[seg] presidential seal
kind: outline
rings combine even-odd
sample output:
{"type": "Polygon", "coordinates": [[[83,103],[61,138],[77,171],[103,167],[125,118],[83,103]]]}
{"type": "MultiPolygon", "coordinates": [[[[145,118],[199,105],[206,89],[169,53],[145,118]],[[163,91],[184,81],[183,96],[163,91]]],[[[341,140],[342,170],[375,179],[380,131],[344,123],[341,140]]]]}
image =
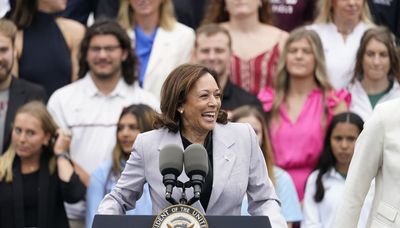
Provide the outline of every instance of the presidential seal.
{"type": "Polygon", "coordinates": [[[176,204],[178,205],[173,205],[163,210],[155,219],[152,228],[208,228],[208,224],[206,218],[201,212],[194,208],[190,206],[181,204],[176,204]]]}

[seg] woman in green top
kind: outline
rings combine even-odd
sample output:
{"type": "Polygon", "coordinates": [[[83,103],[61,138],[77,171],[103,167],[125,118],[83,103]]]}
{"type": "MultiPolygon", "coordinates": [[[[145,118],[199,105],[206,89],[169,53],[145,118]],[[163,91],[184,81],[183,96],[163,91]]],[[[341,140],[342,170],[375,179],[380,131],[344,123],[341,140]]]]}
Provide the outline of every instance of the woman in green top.
{"type": "Polygon", "coordinates": [[[400,96],[400,88],[399,84],[400,72],[400,61],[396,51],[395,37],[386,27],[380,26],[367,30],[363,36],[357,53],[354,73],[352,81],[348,87],[349,92],[352,94],[352,100],[350,108],[351,111],[359,115],[365,121],[370,117],[375,106],[380,103],[400,96]]]}

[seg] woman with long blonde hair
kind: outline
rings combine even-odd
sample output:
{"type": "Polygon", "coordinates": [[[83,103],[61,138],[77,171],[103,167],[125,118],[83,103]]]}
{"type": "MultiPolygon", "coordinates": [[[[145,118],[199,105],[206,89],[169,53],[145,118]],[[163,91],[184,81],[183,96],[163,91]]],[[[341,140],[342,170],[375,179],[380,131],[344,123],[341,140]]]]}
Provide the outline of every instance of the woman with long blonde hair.
{"type": "Polygon", "coordinates": [[[84,198],[86,189],[79,177],[75,174],[73,166],[69,156],[68,151],[70,140],[70,136],[59,129],[47,110],[44,104],[37,101],[33,101],[26,104],[17,111],[14,121],[12,133],[12,142],[8,149],[0,158],[0,227],[69,227],[69,226],[63,202],[74,203],[84,198]]]}
{"type": "Polygon", "coordinates": [[[326,74],[323,49],[321,42],[316,32],[303,28],[299,28],[291,32],[284,46],[282,54],[278,65],[277,80],[275,88],[265,88],[258,96],[264,105],[264,110],[269,113],[269,120],[271,140],[277,165],[287,171],[291,176],[295,184],[300,200],[303,199],[305,185],[307,177],[315,167],[318,160],[323,143],[323,137],[325,133],[325,129],[334,114],[347,110],[347,106],[350,102],[350,96],[348,92],[344,90],[336,91],[331,87],[326,74]]]}

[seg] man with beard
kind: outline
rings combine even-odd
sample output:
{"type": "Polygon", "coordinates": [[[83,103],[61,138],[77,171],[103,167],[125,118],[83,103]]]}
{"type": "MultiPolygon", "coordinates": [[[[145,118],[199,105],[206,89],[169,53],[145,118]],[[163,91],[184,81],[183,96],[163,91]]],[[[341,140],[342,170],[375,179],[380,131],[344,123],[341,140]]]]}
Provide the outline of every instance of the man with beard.
{"type": "Polygon", "coordinates": [[[230,111],[238,107],[245,105],[252,105],[258,108],[263,113],[262,105],[258,99],[253,95],[247,92],[235,85],[229,80],[230,66],[230,61],[232,53],[231,45],[232,46],[231,38],[228,31],[219,25],[211,23],[200,27],[196,31],[196,38],[195,43],[194,58],[196,62],[214,70],[217,74],[220,86],[223,91],[222,103],[221,107],[228,112],[228,118],[230,115],[230,111]]]}
{"type": "MultiPolygon", "coordinates": [[[[81,179],[88,185],[89,176],[103,161],[111,159],[111,154],[116,142],[117,123],[122,109],[132,104],[146,104],[159,111],[159,102],[154,96],[140,88],[136,82],[137,61],[132,50],[131,41],[126,32],[115,21],[103,20],[94,23],[87,31],[81,43],[79,65],[79,80],[57,90],[50,98],[48,104],[48,109],[62,129],[71,131],[72,137],[69,153],[73,161],[84,169],[77,172],[81,179]]],[[[75,205],[67,205],[67,214],[70,220],[71,227],[84,227],[85,204],[82,202],[75,205]]]]}
{"type": "Polygon", "coordinates": [[[12,121],[18,108],[24,104],[32,100],[40,100],[44,102],[47,100],[44,88],[37,85],[12,76],[11,72],[15,59],[15,45],[14,45],[17,29],[15,25],[10,21],[6,19],[0,19],[0,151],[0,155],[7,149],[10,143],[12,125],[12,121]]]}

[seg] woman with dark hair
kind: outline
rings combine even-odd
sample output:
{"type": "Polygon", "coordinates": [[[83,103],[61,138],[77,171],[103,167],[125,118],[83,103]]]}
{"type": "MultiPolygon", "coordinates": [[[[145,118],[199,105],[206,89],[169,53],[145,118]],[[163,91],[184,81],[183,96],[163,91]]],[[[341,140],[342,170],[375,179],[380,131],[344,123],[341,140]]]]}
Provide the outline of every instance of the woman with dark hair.
{"type": "MultiPolygon", "coordinates": [[[[228,123],[226,114],[221,108],[221,90],[215,74],[205,67],[200,65],[184,64],[172,71],[164,82],[161,97],[161,113],[156,119],[156,125],[158,129],[138,135],[135,141],[131,155],[115,187],[103,200],[99,207],[99,214],[123,214],[128,210],[134,208],[137,200],[142,193],[144,184],[148,183],[151,195],[153,214],[157,214],[172,204],[165,199],[165,188],[163,184],[163,177],[159,171],[159,155],[161,149],[170,144],[176,145],[183,149],[194,143],[203,145],[208,155],[208,172],[200,195],[200,199],[191,205],[203,213],[209,215],[240,215],[242,201],[246,192],[249,200],[249,214],[254,215],[268,215],[273,227],[286,227],[285,221],[281,214],[279,205],[272,182],[268,177],[266,165],[254,131],[248,124],[234,123],[228,123]]],[[[183,172],[177,179],[184,182],[190,178],[183,172]]],[[[179,199],[181,190],[177,189],[172,194],[174,199],[179,199]]],[[[194,196],[193,191],[185,191],[188,199],[194,196]]]]}
{"type": "Polygon", "coordinates": [[[12,134],[12,142],[8,149],[0,158],[0,227],[30,227],[51,228],[55,227],[68,228],[69,226],[64,206],[64,202],[73,203],[83,199],[85,195],[85,187],[78,176],[74,173],[74,167],[70,159],[68,151],[71,139],[70,135],[58,128],[56,124],[47,110],[44,104],[38,101],[32,101],[19,108],[14,119],[12,134]]]}
{"type": "Polygon", "coordinates": [[[346,112],[334,116],[327,130],[324,142],[323,150],[315,171],[311,173],[307,181],[303,206],[304,214],[304,219],[300,227],[333,227],[334,220],[339,203],[343,196],[343,191],[347,174],[354,151],[356,139],[363,129],[363,120],[357,115],[350,112],[346,112]]]}
{"type": "MultiPolygon", "coordinates": [[[[119,119],[116,133],[117,141],[112,153],[112,160],[104,162],[91,174],[90,180],[90,184],[87,191],[86,212],[86,227],[90,228],[95,214],[100,203],[104,196],[110,192],[118,180],[125,166],[130,154],[132,146],[138,134],[140,133],[149,131],[153,129],[153,123],[156,113],[153,109],[146,105],[140,104],[136,105],[131,105],[123,109],[119,119]]],[[[147,183],[144,187],[143,194],[136,204],[136,208],[127,212],[127,214],[134,215],[151,215],[151,202],[147,183]]]]}
{"type": "Polygon", "coordinates": [[[349,92],[352,94],[352,100],[350,110],[358,114],[366,121],[372,114],[374,107],[378,104],[400,96],[400,87],[399,83],[400,77],[400,60],[396,50],[395,38],[388,28],[381,26],[366,30],[361,40],[360,46],[357,53],[355,68],[352,81],[348,87],[349,92]]]}
{"type": "Polygon", "coordinates": [[[228,30],[232,38],[232,47],[233,55],[232,56],[230,77],[231,81],[253,95],[257,95],[260,90],[267,86],[272,86],[274,82],[276,69],[281,50],[288,35],[286,32],[272,25],[272,14],[269,0],[245,0],[238,2],[235,0],[214,0],[209,2],[207,13],[202,24],[213,23],[219,23],[228,30]]]}
{"type": "Polygon", "coordinates": [[[67,0],[16,0],[16,7],[12,14],[11,18],[20,30],[16,38],[17,59],[14,71],[14,75],[27,80],[44,86],[49,96],[57,89],[70,83],[78,78],[78,55],[80,42],[84,35],[85,27],[78,22],[68,19],[56,16],[56,13],[63,11],[66,7],[67,0]]]}

